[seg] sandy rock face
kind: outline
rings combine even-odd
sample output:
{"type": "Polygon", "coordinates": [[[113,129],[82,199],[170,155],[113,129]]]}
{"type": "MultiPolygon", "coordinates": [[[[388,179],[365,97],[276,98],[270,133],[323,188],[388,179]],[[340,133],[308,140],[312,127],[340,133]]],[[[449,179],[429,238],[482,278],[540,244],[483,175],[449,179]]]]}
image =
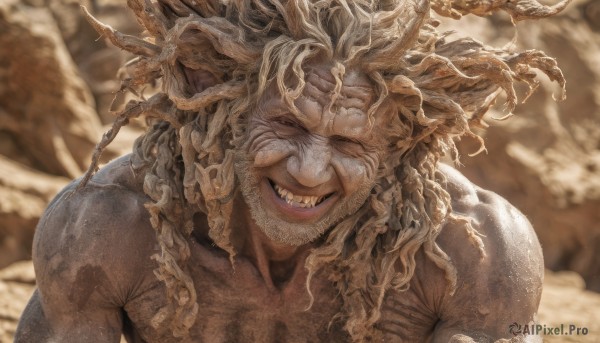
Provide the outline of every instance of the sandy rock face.
{"type": "MultiPolygon", "coordinates": [[[[564,13],[544,20],[518,23],[517,28],[517,49],[539,49],[556,58],[567,80],[567,100],[560,102],[554,101],[553,96],[559,97],[558,88],[543,79],[535,95],[524,104],[518,106],[513,117],[501,122],[487,119],[491,127],[484,133],[488,154],[482,154],[473,158],[465,156],[461,161],[467,166],[461,169],[472,181],[505,197],[525,213],[532,222],[543,247],[546,266],[556,270],[568,269],[576,271],[584,277],[589,288],[600,291],[600,227],[600,88],[600,4],[593,0],[573,1],[564,13]]],[[[491,19],[472,18],[453,29],[470,34],[479,33],[480,39],[501,47],[510,41],[516,31],[505,17],[496,16],[491,19]]],[[[463,156],[478,149],[467,142],[463,146],[463,156]]]]}
{"type": "Polygon", "coordinates": [[[0,44],[3,48],[0,51],[0,101],[3,105],[0,114],[0,127],[6,137],[14,142],[16,149],[8,150],[0,144],[0,153],[48,173],[76,178],[87,167],[85,163],[101,132],[100,123],[94,110],[92,96],[86,84],[79,78],[77,68],[72,60],[52,15],[48,9],[29,7],[16,0],[8,0],[0,3],[0,44]]]}
{"type": "Polygon", "coordinates": [[[101,126],[93,107],[94,102],[87,85],[79,78],[77,69],[67,50],[49,9],[30,7],[17,0],[0,1],[0,98],[0,267],[19,259],[30,258],[31,241],[37,220],[54,194],[67,183],[68,179],[79,176],[87,165],[87,160],[101,133],[101,126]]]}
{"type": "MultiPolygon", "coordinates": [[[[109,48],[81,15],[80,1],[76,0],[60,0],[48,2],[35,0],[0,0],[0,98],[0,268],[15,261],[31,258],[31,241],[37,221],[50,200],[71,179],[80,176],[88,167],[92,150],[105,129],[100,122],[113,122],[107,108],[119,85],[116,75],[118,68],[125,60],[125,55],[113,47],[109,48]],[[96,108],[106,116],[101,121],[96,108]]],[[[95,13],[118,27],[130,32],[137,26],[121,2],[95,1],[95,13]]],[[[126,129],[121,139],[104,154],[105,161],[130,151],[133,140],[139,133],[126,129]]]]}
{"type": "Polygon", "coordinates": [[[569,342],[592,343],[600,341],[600,314],[597,310],[600,306],[600,294],[584,290],[585,284],[582,278],[576,273],[567,271],[554,273],[547,270],[545,279],[541,302],[538,314],[538,320],[541,325],[546,325],[547,328],[562,328],[562,335],[543,335],[545,343],[564,343],[569,342]],[[575,328],[571,333],[571,327],[575,328]],[[578,334],[576,328],[580,328],[578,334]]]}
{"type": "Polygon", "coordinates": [[[25,166],[0,155],[0,267],[19,260],[31,258],[31,243],[35,226],[48,203],[56,193],[68,183],[70,179],[45,174],[25,166]]]}
{"type": "Polygon", "coordinates": [[[23,261],[12,265],[6,269],[0,270],[0,342],[12,342],[20,315],[25,307],[35,288],[35,277],[33,267],[31,261],[23,261]]]}
{"type": "Polygon", "coordinates": [[[95,17],[125,34],[140,34],[140,28],[137,24],[135,17],[126,7],[126,1],[114,0],[58,0],[50,1],[48,7],[54,17],[67,49],[78,68],[79,74],[90,90],[95,101],[95,108],[98,116],[103,124],[111,124],[114,119],[110,112],[110,106],[117,90],[120,86],[120,82],[117,76],[119,68],[132,56],[110,44],[96,32],[83,16],[81,7],[82,5],[92,12],[95,17]]]}

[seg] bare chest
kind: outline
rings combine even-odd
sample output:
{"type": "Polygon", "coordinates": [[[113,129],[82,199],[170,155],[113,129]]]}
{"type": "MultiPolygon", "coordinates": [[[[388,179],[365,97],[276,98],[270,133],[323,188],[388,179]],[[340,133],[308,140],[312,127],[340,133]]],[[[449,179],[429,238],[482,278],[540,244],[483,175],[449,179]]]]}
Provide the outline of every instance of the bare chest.
{"type": "Polygon", "coordinates": [[[204,341],[219,342],[348,342],[347,336],[341,329],[341,324],[329,326],[341,308],[341,300],[336,295],[336,291],[331,283],[320,278],[314,280],[311,285],[314,301],[311,307],[310,296],[305,284],[306,276],[305,271],[297,272],[288,280],[279,284],[269,285],[255,268],[246,261],[240,261],[233,270],[215,270],[203,270],[196,273],[195,283],[198,289],[199,319],[197,323],[197,333],[204,341]]]}
{"type": "MultiPolygon", "coordinates": [[[[204,249],[195,253],[194,263],[190,263],[189,272],[193,279],[196,291],[199,308],[196,321],[186,342],[234,342],[238,343],[251,342],[349,342],[349,337],[342,327],[344,322],[333,317],[340,312],[342,302],[332,283],[319,276],[314,278],[310,286],[314,301],[310,307],[310,296],[306,286],[306,273],[301,265],[289,279],[274,285],[269,285],[254,266],[248,261],[243,259],[237,260],[234,269],[226,258],[212,254],[204,249]]],[[[158,280],[156,285],[148,289],[144,294],[128,304],[125,309],[139,335],[147,342],[178,342],[163,325],[155,328],[152,324],[152,317],[161,306],[167,302],[164,286],[158,280]]]]}

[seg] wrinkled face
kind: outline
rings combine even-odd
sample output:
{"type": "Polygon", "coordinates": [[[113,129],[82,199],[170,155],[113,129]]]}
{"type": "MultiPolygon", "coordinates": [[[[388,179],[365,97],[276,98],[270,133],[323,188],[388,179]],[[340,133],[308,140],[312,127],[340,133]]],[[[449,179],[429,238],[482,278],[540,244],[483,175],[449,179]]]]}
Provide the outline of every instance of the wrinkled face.
{"type": "Polygon", "coordinates": [[[365,75],[348,71],[343,80],[340,96],[333,100],[335,81],[328,68],[307,68],[303,95],[294,102],[300,114],[294,115],[282,99],[275,86],[271,86],[260,99],[258,109],[250,116],[246,144],[236,155],[236,170],[244,198],[256,223],[269,239],[282,243],[300,245],[313,241],[343,218],[357,211],[367,198],[376,180],[377,170],[384,151],[386,138],[381,136],[379,127],[384,124],[381,115],[377,114],[370,125],[367,111],[375,97],[372,87],[365,75]]]}

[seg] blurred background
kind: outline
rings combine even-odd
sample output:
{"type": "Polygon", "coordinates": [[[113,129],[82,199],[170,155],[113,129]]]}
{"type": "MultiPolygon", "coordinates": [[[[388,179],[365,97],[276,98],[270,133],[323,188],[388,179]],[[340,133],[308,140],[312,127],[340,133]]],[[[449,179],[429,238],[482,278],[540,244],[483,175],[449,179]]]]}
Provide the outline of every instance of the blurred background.
{"type": "MultiPolygon", "coordinates": [[[[513,43],[516,50],[537,48],[556,58],[567,80],[567,100],[560,102],[553,101],[553,93],[560,96],[556,86],[543,77],[538,91],[524,104],[518,106],[513,117],[502,122],[491,118],[502,116],[494,111],[487,116],[490,128],[480,134],[485,137],[488,152],[472,157],[466,155],[477,150],[476,142],[461,141],[462,164],[459,169],[476,184],[499,193],[520,209],[531,221],[542,244],[547,271],[539,319],[540,323],[550,326],[573,324],[586,327],[589,333],[584,336],[544,337],[546,342],[600,342],[600,241],[600,0],[573,0],[570,6],[558,16],[544,20],[519,23],[514,27],[506,15],[496,14],[488,18],[468,17],[458,22],[444,20],[441,28],[457,30],[456,36],[469,35],[497,47],[513,43]]],[[[95,17],[124,33],[140,34],[139,27],[121,0],[0,0],[0,342],[11,342],[18,318],[36,284],[31,263],[31,242],[37,221],[51,198],[72,179],[81,175],[87,168],[93,148],[113,121],[109,108],[119,84],[116,77],[119,67],[131,56],[111,46],[90,27],[81,14],[80,3],[86,6],[95,17]]],[[[129,152],[134,139],[143,129],[143,123],[135,122],[124,129],[103,155],[104,161],[129,152]]]]}

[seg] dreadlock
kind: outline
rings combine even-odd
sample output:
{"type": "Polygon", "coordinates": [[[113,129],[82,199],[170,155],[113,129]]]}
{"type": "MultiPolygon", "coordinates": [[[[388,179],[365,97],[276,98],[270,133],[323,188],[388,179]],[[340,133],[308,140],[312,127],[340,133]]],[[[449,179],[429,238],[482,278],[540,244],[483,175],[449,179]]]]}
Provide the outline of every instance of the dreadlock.
{"type": "Polygon", "coordinates": [[[450,196],[444,187],[445,178],[435,167],[441,156],[448,155],[457,162],[458,155],[453,138],[467,135],[483,142],[471,129],[486,126],[482,118],[502,92],[506,95],[509,116],[518,101],[513,85],[523,81],[532,92],[537,86],[535,68],[561,85],[564,97],[565,80],[554,59],[535,49],[516,53],[487,46],[471,38],[449,39],[449,32],[437,32],[438,21],[430,17],[430,8],[442,16],[457,18],[468,13],[483,15],[502,9],[516,20],[549,16],[562,10],[570,0],[564,0],[554,6],[543,6],[533,0],[388,0],[380,1],[358,0],[127,0],[148,35],[146,39],[124,35],[97,21],[85,11],[94,28],[117,46],[138,56],[122,67],[126,75],[121,90],[137,93],[144,85],[161,82],[162,90],[148,99],[130,101],[99,144],[82,186],[96,169],[99,154],[129,119],[143,115],[156,121],[134,145],[134,159],[146,168],[143,191],[153,200],[147,206],[162,251],[153,257],[159,264],[154,274],[165,283],[171,303],[157,313],[151,325],[169,325],[176,337],[184,337],[196,319],[198,308],[194,283],[186,271],[193,214],[201,212],[208,217],[210,239],[229,254],[233,264],[236,252],[230,242],[230,220],[237,181],[234,171],[234,151],[241,147],[249,115],[267,86],[274,83],[291,110],[304,87],[304,67],[314,56],[324,57],[335,64],[332,73],[340,88],[346,67],[358,68],[370,78],[379,97],[367,113],[372,117],[385,99],[392,99],[397,114],[388,147],[388,157],[379,168],[377,184],[361,208],[331,229],[306,260],[308,293],[315,272],[326,269],[342,296],[345,328],[355,342],[371,338],[387,290],[406,290],[414,273],[416,251],[423,249],[427,257],[445,272],[450,292],[456,287],[456,272],[450,259],[435,242],[444,222],[461,223],[483,258],[483,243],[467,219],[452,212],[450,196]],[[212,82],[209,87],[193,88],[184,70],[198,71],[212,82]]]}

